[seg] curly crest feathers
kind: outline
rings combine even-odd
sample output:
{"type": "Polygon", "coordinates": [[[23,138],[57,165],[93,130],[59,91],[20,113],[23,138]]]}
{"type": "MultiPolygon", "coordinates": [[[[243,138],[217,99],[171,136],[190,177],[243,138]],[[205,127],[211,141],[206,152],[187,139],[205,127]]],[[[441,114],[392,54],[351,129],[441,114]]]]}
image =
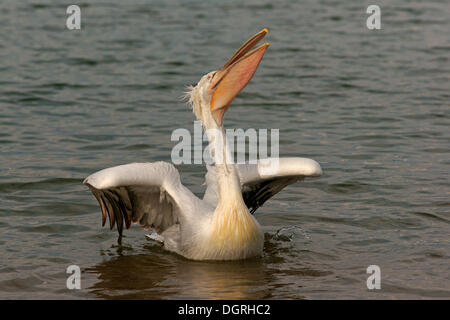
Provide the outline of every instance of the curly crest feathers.
{"type": "Polygon", "coordinates": [[[191,85],[190,85],[186,87],[186,90],[184,94],[183,100],[187,101],[187,103],[193,111],[197,119],[200,120],[202,119],[200,107],[200,101],[195,101],[199,99],[197,95],[197,88],[191,85]]]}

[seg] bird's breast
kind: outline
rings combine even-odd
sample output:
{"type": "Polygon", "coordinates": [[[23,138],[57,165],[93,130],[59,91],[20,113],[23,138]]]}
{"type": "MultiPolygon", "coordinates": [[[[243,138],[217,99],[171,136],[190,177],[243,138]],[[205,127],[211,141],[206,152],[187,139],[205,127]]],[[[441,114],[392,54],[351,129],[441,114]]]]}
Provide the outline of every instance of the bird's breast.
{"type": "Polygon", "coordinates": [[[226,203],[219,203],[210,221],[207,233],[201,242],[195,253],[197,259],[204,260],[232,260],[243,259],[261,255],[263,248],[263,233],[256,219],[251,215],[243,202],[235,201],[226,203]]]}

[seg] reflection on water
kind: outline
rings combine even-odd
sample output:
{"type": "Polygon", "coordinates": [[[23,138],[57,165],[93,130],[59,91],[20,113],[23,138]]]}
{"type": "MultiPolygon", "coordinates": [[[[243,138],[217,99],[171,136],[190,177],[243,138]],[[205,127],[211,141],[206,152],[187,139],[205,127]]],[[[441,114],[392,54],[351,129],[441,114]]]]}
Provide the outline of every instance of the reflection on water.
{"type": "MultiPolygon", "coordinates": [[[[175,254],[166,252],[162,247],[156,244],[145,244],[141,249],[145,253],[133,254],[127,254],[128,249],[121,246],[115,247],[116,253],[113,258],[103,261],[92,267],[86,269],[85,272],[95,274],[99,281],[87,290],[101,298],[112,299],[138,299],[142,298],[151,299],[261,299],[272,298],[273,284],[284,272],[275,266],[286,262],[282,256],[276,255],[278,251],[284,252],[293,249],[293,247],[283,248],[283,244],[290,241],[289,237],[280,239],[278,234],[272,236],[266,233],[265,252],[264,257],[251,259],[243,261],[191,261],[175,254]]],[[[298,276],[316,276],[329,275],[315,270],[304,269],[298,272],[298,276]]],[[[283,286],[281,281],[278,286],[283,286]]]]}
{"type": "Polygon", "coordinates": [[[270,280],[270,274],[260,259],[251,260],[246,262],[209,262],[181,261],[183,258],[166,253],[155,254],[154,249],[151,254],[141,254],[129,256],[120,255],[110,260],[102,262],[86,272],[98,273],[99,280],[90,290],[102,298],[134,298],[167,299],[182,298],[241,299],[268,298],[271,291],[257,288],[270,280]]]}

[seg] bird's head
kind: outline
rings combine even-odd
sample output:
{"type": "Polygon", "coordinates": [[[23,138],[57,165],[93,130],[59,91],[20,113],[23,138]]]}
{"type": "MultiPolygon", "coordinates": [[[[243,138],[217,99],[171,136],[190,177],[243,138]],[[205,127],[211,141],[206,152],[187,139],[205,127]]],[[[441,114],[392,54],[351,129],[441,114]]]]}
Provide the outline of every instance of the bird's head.
{"type": "Polygon", "coordinates": [[[197,119],[201,120],[203,124],[206,128],[216,128],[222,126],[223,118],[225,112],[233,99],[248,83],[256,71],[259,64],[269,44],[265,43],[255,49],[251,50],[267,33],[268,29],[264,29],[245,42],[225,64],[221,69],[208,73],[202,77],[195,87],[192,87],[188,95],[197,119]]]}

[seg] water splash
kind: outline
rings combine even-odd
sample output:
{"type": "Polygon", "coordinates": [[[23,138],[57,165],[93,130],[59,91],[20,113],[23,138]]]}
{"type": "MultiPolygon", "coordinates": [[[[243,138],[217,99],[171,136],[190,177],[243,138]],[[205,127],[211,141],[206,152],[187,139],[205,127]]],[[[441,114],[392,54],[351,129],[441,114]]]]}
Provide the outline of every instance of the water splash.
{"type": "Polygon", "coordinates": [[[281,241],[288,242],[292,241],[295,237],[309,240],[310,238],[309,234],[303,229],[299,226],[297,225],[293,225],[295,226],[283,227],[277,231],[273,238],[276,240],[281,241]]]}

